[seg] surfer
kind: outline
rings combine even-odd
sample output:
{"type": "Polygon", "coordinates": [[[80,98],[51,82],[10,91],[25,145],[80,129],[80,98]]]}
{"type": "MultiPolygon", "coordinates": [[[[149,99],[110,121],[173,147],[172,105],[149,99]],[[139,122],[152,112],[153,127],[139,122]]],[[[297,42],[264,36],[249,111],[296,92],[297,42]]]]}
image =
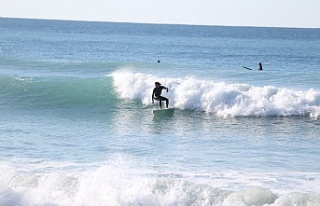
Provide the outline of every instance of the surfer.
{"type": "Polygon", "coordinates": [[[160,108],[162,108],[162,101],[166,101],[166,106],[168,109],[169,102],[170,101],[166,98],[162,96],[161,95],[162,89],[166,89],[167,93],[168,92],[168,88],[163,86],[160,86],[162,85],[158,82],[155,82],[155,88],[153,89],[152,98],[152,103],[154,103],[154,100],[158,100],[159,102],[160,108]]]}
{"type": "Polygon", "coordinates": [[[263,70],[261,62],[259,62],[259,69],[257,70],[263,70]]]}

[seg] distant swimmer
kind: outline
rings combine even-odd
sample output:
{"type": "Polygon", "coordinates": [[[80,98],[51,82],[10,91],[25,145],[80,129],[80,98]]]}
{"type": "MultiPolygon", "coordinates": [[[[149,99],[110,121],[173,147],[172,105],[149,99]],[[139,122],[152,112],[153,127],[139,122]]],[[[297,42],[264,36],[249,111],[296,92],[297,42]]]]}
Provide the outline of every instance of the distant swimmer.
{"type": "Polygon", "coordinates": [[[259,69],[257,70],[263,70],[261,62],[259,62],[259,69]]]}
{"type": "Polygon", "coordinates": [[[168,88],[163,86],[160,86],[162,85],[158,82],[155,82],[155,87],[152,94],[152,103],[154,103],[154,100],[158,100],[159,102],[160,108],[162,108],[162,101],[166,101],[166,105],[167,109],[169,105],[169,100],[166,98],[162,96],[161,95],[162,89],[166,89],[167,93],[168,92],[168,88]]]}
{"type": "Polygon", "coordinates": [[[160,63],[160,60],[156,61],[159,63],[160,63]]]}

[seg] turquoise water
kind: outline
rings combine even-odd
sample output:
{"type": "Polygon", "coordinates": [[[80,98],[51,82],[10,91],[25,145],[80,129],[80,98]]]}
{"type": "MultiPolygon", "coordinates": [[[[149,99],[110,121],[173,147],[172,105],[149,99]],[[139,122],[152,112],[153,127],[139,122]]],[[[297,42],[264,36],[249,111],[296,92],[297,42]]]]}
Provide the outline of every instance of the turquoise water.
{"type": "Polygon", "coordinates": [[[318,205],[320,201],[320,168],[319,164],[320,122],[320,63],[320,29],[308,29],[195,26],[56,21],[11,19],[0,19],[0,175],[0,205],[318,205]],[[160,106],[150,101],[155,80],[170,88],[162,93],[170,100],[170,107],[174,108],[174,115],[153,116],[152,111],[160,106]],[[257,71],[259,62],[263,64],[264,71],[257,71]],[[248,71],[243,66],[253,68],[248,71]]]}

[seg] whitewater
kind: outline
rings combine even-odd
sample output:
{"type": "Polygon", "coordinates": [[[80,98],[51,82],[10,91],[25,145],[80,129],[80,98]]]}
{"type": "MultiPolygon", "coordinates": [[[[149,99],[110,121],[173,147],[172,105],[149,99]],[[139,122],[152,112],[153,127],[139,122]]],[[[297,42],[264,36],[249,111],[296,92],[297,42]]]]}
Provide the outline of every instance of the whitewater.
{"type": "Polygon", "coordinates": [[[176,206],[180,205],[227,206],[316,206],[320,204],[320,78],[319,57],[320,53],[319,29],[306,29],[194,26],[35,20],[0,18],[0,206],[67,205],[133,205],[176,206]],[[174,109],[173,115],[155,116],[152,111],[159,108],[158,102],[152,103],[151,97],[155,81],[170,89],[161,93],[171,101],[169,107],[174,109]],[[258,62],[263,64],[263,71],[258,71],[258,62]]]}
{"type": "Polygon", "coordinates": [[[170,78],[161,78],[149,75],[138,73],[133,74],[129,72],[122,71],[118,71],[113,73],[115,87],[121,98],[136,99],[141,100],[144,105],[150,104],[150,89],[157,80],[162,82],[169,87],[171,92],[167,96],[171,102],[172,107],[184,110],[197,110],[215,114],[222,117],[251,116],[265,116],[308,116],[318,118],[320,110],[320,92],[313,89],[305,91],[294,90],[285,88],[279,88],[272,86],[267,86],[259,87],[246,84],[227,84],[223,82],[217,82],[198,80],[193,77],[188,77],[176,79],[170,78]]]}

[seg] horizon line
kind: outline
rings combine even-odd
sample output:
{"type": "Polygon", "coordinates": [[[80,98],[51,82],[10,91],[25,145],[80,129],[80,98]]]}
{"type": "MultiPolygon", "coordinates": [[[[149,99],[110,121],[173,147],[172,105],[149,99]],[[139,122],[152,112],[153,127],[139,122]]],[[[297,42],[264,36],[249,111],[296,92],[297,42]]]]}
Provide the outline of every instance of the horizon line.
{"type": "Polygon", "coordinates": [[[31,18],[25,17],[1,17],[0,15],[0,19],[13,19],[30,20],[34,20],[55,21],[61,21],[82,22],[86,22],[91,23],[89,22],[96,23],[113,23],[134,24],[142,24],[163,25],[169,25],[190,26],[206,26],[227,27],[242,27],[263,28],[273,28],[294,29],[320,29],[320,27],[300,27],[280,26],[267,26],[247,25],[233,25],[213,24],[198,24],[178,23],[169,23],[149,22],[140,22],[120,21],[115,21],[97,20],[77,19],[73,19],[47,18],[35,18],[29,17],[31,18]]]}

